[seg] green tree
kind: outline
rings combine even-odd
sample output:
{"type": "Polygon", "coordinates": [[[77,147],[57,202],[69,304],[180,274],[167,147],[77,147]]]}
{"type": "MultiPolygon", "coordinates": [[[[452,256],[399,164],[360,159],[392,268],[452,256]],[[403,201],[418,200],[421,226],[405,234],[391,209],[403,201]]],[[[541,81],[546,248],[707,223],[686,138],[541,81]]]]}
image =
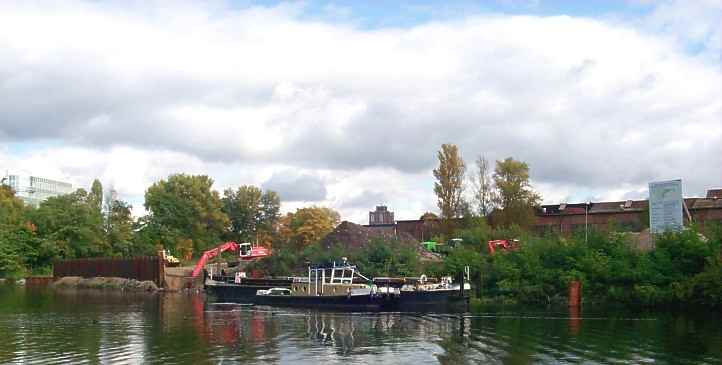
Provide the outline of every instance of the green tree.
{"type": "Polygon", "coordinates": [[[22,200],[16,197],[14,191],[8,186],[4,185],[0,185],[0,277],[13,276],[18,275],[24,272],[27,263],[32,261],[36,254],[34,238],[33,225],[27,224],[25,218],[26,208],[22,200]]]}
{"type": "Polygon", "coordinates": [[[106,221],[105,230],[107,241],[111,248],[114,255],[125,256],[132,256],[136,254],[140,254],[145,252],[136,252],[134,247],[133,233],[134,221],[132,215],[132,206],[123,201],[109,199],[106,203],[106,221]]]}
{"type": "Polygon", "coordinates": [[[534,209],[541,203],[541,197],[532,188],[529,179],[529,168],[527,164],[509,157],[502,161],[496,161],[496,167],[493,178],[496,187],[495,202],[500,209],[497,213],[495,220],[500,227],[509,227],[514,224],[527,228],[534,222],[534,209]]]}
{"type": "Polygon", "coordinates": [[[441,218],[448,219],[458,217],[462,212],[463,202],[462,198],[465,169],[465,164],[461,157],[458,147],[452,144],[443,144],[437,154],[439,165],[433,172],[436,179],[434,186],[434,191],[437,196],[437,204],[441,212],[441,218]]]}
{"type": "MultiPolygon", "coordinates": [[[[415,247],[407,245],[395,239],[387,239],[379,237],[373,239],[366,245],[357,252],[353,252],[351,256],[352,261],[357,264],[365,276],[409,276],[418,275],[420,267],[419,262],[419,257],[416,251],[415,247]]],[[[340,259],[340,257],[335,257],[335,259],[340,259]]]]}
{"type": "Polygon", "coordinates": [[[103,202],[103,188],[101,183],[97,178],[92,183],[90,192],[88,196],[89,204],[100,212],[102,208],[103,202]]]}
{"type": "Polygon", "coordinates": [[[260,213],[260,220],[257,228],[262,232],[270,233],[275,232],[280,218],[280,204],[281,206],[280,196],[274,191],[268,190],[264,192],[261,198],[260,213]]]}
{"type": "Polygon", "coordinates": [[[31,221],[37,226],[37,233],[43,241],[41,249],[43,255],[49,257],[65,258],[101,256],[110,254],[110,249],[104,236],[103,227],[103,219],[100,211],[96,209],[93,200],[88,198],[88,193],[83,189],[79,189],[73,193],[49,198],[42,202],[37,209],[30,212],[31,221]]]}
{"type": "Polygon", "coordinates": [[[260,235],[272,235],[280,216],[280,200],[277,194],[271,190],[263,192],[258,188],[254,186],[241,186],[235,191],[228,189],[224,191],[224,196],[222,200],[224,213],[228,215],[231,223],[231,231],[235,240],[250,241],[254,241],[260,235]]]}
{"type": "Polygon", "coordinates": [[[23,201],[15,196],[15,192],[7,185],[0,185],[0,226],[6,227],[13,226],[17,226],[23,223],[26,209],[23,201]]]}
{"type": "Polygon", "coordinates": [[[193,243],[193,253],[202,252],[210,246],[215,245],[220,241],[230,223],[228,217],[222,210],[222,202],[217,192],[212,190],[213,180],[204,175],[194,175],[176,174],[170,176],[165,180],[158,181],[148,188],[145,194],[145,207],[149,212],[149,217],[142,228],[152,230],[142,235],[146,237],[153,237],[158,241],[154,243],[173,249],[179,239],[190,239],[193,243]]]}

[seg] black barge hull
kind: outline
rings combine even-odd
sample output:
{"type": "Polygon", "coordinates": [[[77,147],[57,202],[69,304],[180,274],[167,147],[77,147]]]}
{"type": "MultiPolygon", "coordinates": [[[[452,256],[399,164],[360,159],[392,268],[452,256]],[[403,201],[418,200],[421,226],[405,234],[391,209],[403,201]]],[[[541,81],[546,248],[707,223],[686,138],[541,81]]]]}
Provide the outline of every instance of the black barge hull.
{"type": "Polygon", "coordinates": [[[257,304],[284,307],[296,307],[326,309],[336,310],[357,311],[371,311],[390,310],[396,307],[397,298],[390,298],[366,295],[359,295],[355,296],[261,296],[257,296],[254,301],[257,304]]]}
{"type": "Polygon", "coordinates": [[[398,303],[398,309],[402,311],[416,311],[439,310],[464,310],[468,307],[469,301],[469,296],[465,294],[460,294],[458,290],[435,290],[431,291],[402,291],[398,303]]]}
{"type": "Polygon", "coordinates": [[[371,311],[415,311],[454,310],[465,309],[468,305],[469,297],[461,294],[456,290],[422,291],[402,291],[400,295],[381,295],[333,296],[256,296],[257,291],[261,289],[270,289],[272,286],[254,285],[246,285],[230,283],[219,283],[211,285],[206,285],[206,290],[220,302],[230,302],[288,307],[299,307],[344,310],[371,311]]]}

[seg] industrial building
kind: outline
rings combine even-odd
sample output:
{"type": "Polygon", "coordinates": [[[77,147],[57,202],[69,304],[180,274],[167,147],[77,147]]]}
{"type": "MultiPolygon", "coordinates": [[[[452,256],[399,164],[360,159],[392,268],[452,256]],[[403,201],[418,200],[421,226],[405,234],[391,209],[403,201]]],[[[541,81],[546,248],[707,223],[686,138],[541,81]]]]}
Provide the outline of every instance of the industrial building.
{"type": "Polygon", "coordinates": [[[40,203],[50,197],[71,193],[73,190],[72,184],[55,180],[34,176],[27,176],[16,174],[7,174],[2,180],[2,184],[8,185],[16,192],[16,196],[24,201],[26,204],[37,207],[40,203]]]}
{"type": "MultiPolygon", "coordinates": [[[[564,204],[543,205],[537,210],[535,223],[533,228],[538,233],[555,233],[567,235],[579,230],[586,229],[604,231],[613,226],[619,231],[634,232],[639,232],[645,229],[649,224],[649,200],[628,200],[626,201],[598,202],[564,204]]],[[[715,224],[722,224],[722,189],[709,189],[705,198],[685,198],[683,216],[685,226],[693,222],[701,232],[705,232],[706,225],[715,224]]]]}
{"type": "MultiPolygon", "coordinates": [[[[625,232],[640,232],[649,226],[649,200],[628,200],[624,201],[549,204],[538,207],[535,213],[535,221],[532,228],[538,234],[554,233],[568,236],[576,231],[587,229],[591,230],[606,231],[611,228],[625,232]]],[[[375,231],[382,231],[386,233],[397,233],[405,232],[413,236],[420,241],[428,240],[440,234],[442,226],[439,219],[433,215],[426,214],[419,220],[403,220],[393,221],[393,212],[389,211],[386,206],[379,206],[374,213],[370,211],[368,228],[375,231]]],[[[709,224],[722,224],[722,189],[712,189],[707,192],[706,197],[684,199],[684,225],[695,224],[700,232],[704,233],[709,224]]],[[[493,226],[493,212],[489,218],[489,224],[493,226]]]]}

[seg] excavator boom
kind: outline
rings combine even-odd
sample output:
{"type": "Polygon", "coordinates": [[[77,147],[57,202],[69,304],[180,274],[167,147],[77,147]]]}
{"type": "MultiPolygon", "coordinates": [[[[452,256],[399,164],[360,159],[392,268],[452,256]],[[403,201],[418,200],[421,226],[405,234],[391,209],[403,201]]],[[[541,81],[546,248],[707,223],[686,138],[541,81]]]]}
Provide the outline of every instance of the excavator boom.
{"type": "Polygon", "coordinates": [[[239,258],[243,260],[252,260],[270,256],[271,252],[268,248],[260,246],[253,246],[249,243],[243,243],[239,244],[233,241],[229,241],[205,252],[204,253],[196,264],[192,273],[192,277],[197,277],[203,269],[207,261],[226,251],[240,251],[239,258]]]}
{"type": "Polygon", "coordinates": [[[236,242],[229,241],[222,244],[212,249],[205,252],[204,253],[196,264],[192,273],[192,277],[197,277],[202,270],[208,260],[219,255],[219,254],[228,250],[234,251],[238,250],[239,246],[236,242]]]}

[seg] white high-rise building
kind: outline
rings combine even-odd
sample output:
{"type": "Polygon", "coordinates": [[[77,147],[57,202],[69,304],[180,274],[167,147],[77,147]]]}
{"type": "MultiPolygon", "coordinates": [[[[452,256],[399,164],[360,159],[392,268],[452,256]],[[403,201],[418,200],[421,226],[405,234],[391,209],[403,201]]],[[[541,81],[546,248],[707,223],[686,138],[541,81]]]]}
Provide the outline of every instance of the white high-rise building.
{"type": "Polygon", "coordinates": [[[3,184],[9,185],[15,192],[17,197],[23,200],[27,205],[38,206],[41,202],[50,197],[71,193],[73,191],[72,184],[35,176],[12,175],[7,174],[3,180],[3,184]]]}

